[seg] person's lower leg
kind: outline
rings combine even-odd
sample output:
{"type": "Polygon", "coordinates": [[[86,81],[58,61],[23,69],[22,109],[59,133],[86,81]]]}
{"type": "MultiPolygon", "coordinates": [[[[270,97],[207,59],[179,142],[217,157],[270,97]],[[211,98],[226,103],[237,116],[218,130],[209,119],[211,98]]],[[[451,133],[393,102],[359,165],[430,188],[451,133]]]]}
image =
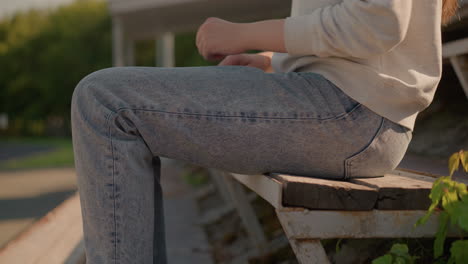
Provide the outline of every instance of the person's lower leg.
{"type": "Polygon", "coordinates": [[[107,263],[165,263],[166,259],[164,243],[163,217],[161,188],[159,183],[160,173],[160,165],[159,158],[154,157],[135,125],[138,116],[134,112],[119,111],[118,107],[126,102],[107,94],[106,102],[102,102],[102,93],[106,93],[106,88],[94,78],[88,78],[80,83],[74,93],[72,104],[72,130],[75,161],[83,218],[85,246],[88,264],[107,263]]]}

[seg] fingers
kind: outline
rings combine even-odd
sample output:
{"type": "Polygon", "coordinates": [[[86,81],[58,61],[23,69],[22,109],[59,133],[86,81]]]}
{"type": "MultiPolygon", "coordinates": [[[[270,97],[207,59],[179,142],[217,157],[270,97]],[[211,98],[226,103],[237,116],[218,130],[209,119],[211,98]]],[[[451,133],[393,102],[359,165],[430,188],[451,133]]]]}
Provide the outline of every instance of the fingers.
{"type": "Polygon", "coordinates": [[[262,55],[254,54],[250,54],[242,53],[244,54],[229,55],[218,64],[220,66],[226,66],[230,65],[235,66],[247,66],[257,68],[262,70],[265,71],[273,72],[270,68],[270,61],[268,57],[262,55]]]}
{"type": "Polygon", "coordinates": [[[222,60],[226,57],[225,55],[217,54],[207,54],[206,57],[207,60],[210,61],[218,61],[222,60]]]}
{"type": "Polygon", "coordinates": [[[219,61],[223,59],[228,55],[241,53],[243,51],[238,51],[235,46],[233,47],[232,35],[235,35],[237,30],[234,23],[214,17],[208,17],[205,21],[199,28],[196,35],[196,45],[198,49],[199,54],[202,55],[205,60],[212,61],[219,61]]]}
{"type": "Polygon", "coordinates": [[[204,38],[206,37],[207,33],[207,25],[219,19],[212,17],[208,17],[200,26],[197,31],[196,36],[196,44],[199,54],[201,54],[204,58],[208,60],[212,60],[218,58],[220,57],[217,55],[209,54],[207,51],[204,38]]]}
{"type": "Polygon", "coordinates": [[[206,22],[206,20],[198,29],[196,35],[196,46],[198,50],[199,54],[200,54],[204,57],[202,53],[203,49],[202,43],[201,41],[202,35],[204,31],[204,26],[206,22]]]}
{"type": "Polygon", "coordinates": [[[231,65],[235,65],[233,59],[231,57],[233,56],[227,56],[217,65],[222,66],[231,65]]]}
{"type": "Polygon", "coordinates": [[[216,18],[212,17],[208,17],[200,26],[197,31],[196,38],[196,46],[199,47],[200,47],[201,43],[201,38],[205,30],[206,25],[211,22],[216,20],[216,18]]]}
{"type": "Polygon", "coordinates": [[[230,65],[244,65],[244,58],[243,54],[238,54],[236,55],[231,55],[227,56],[218,64],[219,66],[230,65]]]}

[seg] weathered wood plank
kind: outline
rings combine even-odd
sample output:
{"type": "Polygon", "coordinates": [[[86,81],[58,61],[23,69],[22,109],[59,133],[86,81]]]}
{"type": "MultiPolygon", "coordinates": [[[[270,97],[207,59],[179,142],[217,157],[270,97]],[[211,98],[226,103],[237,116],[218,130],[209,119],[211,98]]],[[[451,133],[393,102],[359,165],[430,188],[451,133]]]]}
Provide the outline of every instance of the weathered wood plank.
{"type": "Polygon", "coordinates": [[[436,178],[444,176],[427,172],[423,172],[411,169],[405,168],[398,168],[396,169],[389,174],[402,175],[402,176],[409,175],[424,176],[429,177],[436,178]]]}
{"type": "Polygon", "coordinates": [[[350,181],[356,184],[359,184],[370,187],[378,190],[378,198],[375,207],[376,209],[385,210],[424,210],[429,207],[430,203],[429,195],[435,178],[409,173],[405,173],[401,172],[400,175],[392,174],[387,174],[383,177],[371,178],[363,178],[351,179],[350,181]]]}
{"type": "Polygon", "coordinates": [[[369,210],[373,209],[378,197],[378,192],[375,188],[349,182],[322,179],[283,174],[272,174],[273,178],[281,182],[283,190],[283,206],[288,207],[302,207],[310,209],[348,210],[369,210]]]}
{"type": "Polygon", "coordinates": [[[268,176],[264,175],[246,175],[234,174],[235,178],[265,198],[276,207],[280,206],[289,207],[301,207],[311,209],[342,210],[369,210],[373,209],[388,210],[425,210],[430,206],[429,194],[437,175],[428,175],[422,173],[397,169],[383,177],[369,178],[360,178],[352,179],[348,182],[276,173],[272,173],[268,176]]]}
{"type": "MultiPolygon", "coordinates": [[[[289,239],[317,239],[340,238],[397,238],[406,237],[410,238],[427,237],[434,237],[437,231],[439,225],[438,212],[431,216],[425,225],[414,227],[414,225],[420,217],[425,216],[426,210],[403,210],[399,211],[391,210],[350,211],[310,210],[302,208],[285,208],[277,210],[277,214],[289,239]]],[[[454,237],[462,235],[457,228],[449,228],[448,236],[454,237]]]]}
{"type": "Polygon", "coordinates": [[[0,263],[22,263],[26,264],[30,263],[39,264],[62,264],[69,256],[80,242],[83,234],[81,213],[78,193],[75,194],[34,224],[17,238],[6,245],[0,252],[0,263]]]}
{"type": "Polygon", "coordinates": [[[234,178],[255,192],[271,204],[274,208],[280,208],[282,205],[281,200],[282,202],[282,184],[277,180],[272,177],[264,175],[246,175],[242,174],[230,173],[234,178]]]}

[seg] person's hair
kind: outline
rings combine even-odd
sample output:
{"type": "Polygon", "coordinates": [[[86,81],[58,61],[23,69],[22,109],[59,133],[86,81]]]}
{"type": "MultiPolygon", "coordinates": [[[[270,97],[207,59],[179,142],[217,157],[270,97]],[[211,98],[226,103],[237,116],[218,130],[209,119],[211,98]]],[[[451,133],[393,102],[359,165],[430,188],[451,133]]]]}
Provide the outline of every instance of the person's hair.
{"type": "Polygon", "coordinates": [[[444,25],[448,24],[448,23],[452,17],[456,12],[458,8],[458,0],[443,0],[442,13],[442,24],[444,25]]]}

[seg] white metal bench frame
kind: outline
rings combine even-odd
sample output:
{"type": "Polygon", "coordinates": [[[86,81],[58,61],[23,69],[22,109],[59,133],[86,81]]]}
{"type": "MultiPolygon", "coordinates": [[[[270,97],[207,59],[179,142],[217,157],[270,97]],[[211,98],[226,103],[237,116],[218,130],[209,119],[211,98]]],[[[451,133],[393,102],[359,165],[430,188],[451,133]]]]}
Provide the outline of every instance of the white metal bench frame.
{"type": "Polygon", "coordinates": [[[466,39],[462,39],[446,43],[443,44],[443,58],[448,58],[452,66],[468,99],[468,38],[464,38],[466,39]]]}

